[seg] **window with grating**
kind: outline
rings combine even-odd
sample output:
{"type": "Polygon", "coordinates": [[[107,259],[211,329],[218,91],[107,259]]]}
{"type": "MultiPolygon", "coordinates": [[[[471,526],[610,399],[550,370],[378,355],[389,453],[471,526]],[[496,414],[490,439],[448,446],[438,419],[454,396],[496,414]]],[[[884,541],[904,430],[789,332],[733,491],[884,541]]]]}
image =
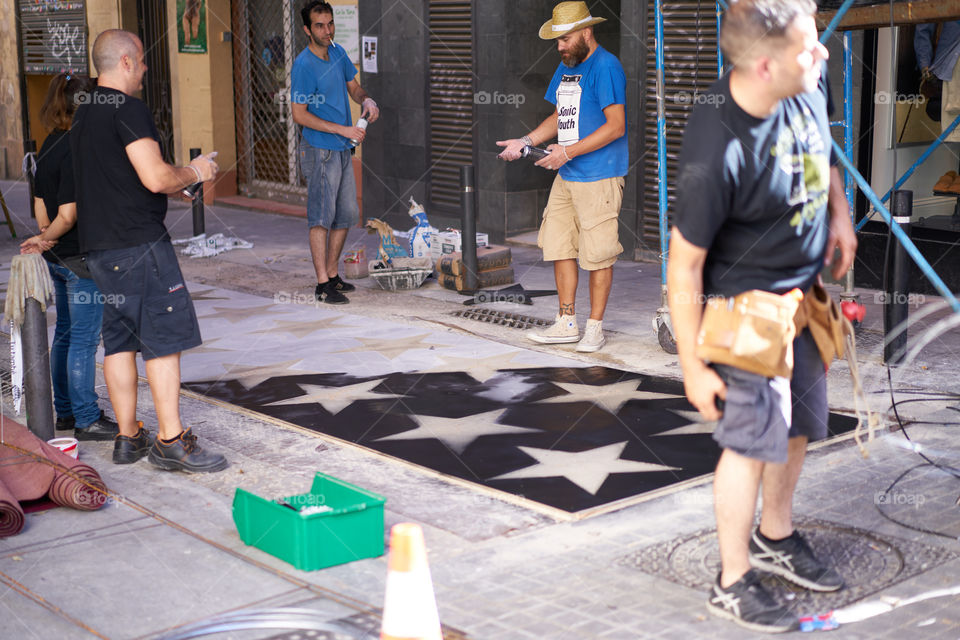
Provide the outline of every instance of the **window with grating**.
{"type": "MultiPolygon", "coordinates": [[[[679,1],[663,1],[662,6],[664,21],[664,81],[668,200],[668,216],[672,211],[677,173],[677,164],[684,128],[696,95],[705,91],[718,78],[716,5],[712,0],[683,0],[679,1]]],[[[659,252],[656,68],[656,59],[653,44],[655,40],[655,0],[648,0],[647,41],[650,45],[645,68],[645,90],[641,149],[645,152],[642,172],[642,210],[640,235],[644,250],[659,252]]]]}
{"type": "Polygon", "coordinates": [[[473,163],[473,76],[472,9],[470,0],[430,0],[429,5],[429,73],[430,142],[430,159],[431,167],[430,190],[431,207],[441,211],[460,212],[459,174],[460,166],[473,163]]]}

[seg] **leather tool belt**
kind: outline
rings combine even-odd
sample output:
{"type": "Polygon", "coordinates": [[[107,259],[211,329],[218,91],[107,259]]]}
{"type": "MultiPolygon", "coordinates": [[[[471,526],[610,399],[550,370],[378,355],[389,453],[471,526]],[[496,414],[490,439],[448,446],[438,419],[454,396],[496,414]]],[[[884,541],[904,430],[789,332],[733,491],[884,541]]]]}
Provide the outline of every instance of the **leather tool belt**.
{"type": "Polygon", "coordinates": [[[793,339],[805,328],[809,328],[826,367],[833,359],[844,355],[844,339],[848,330],[852,335],[852,327],[840,311],[839,307],[822,287],[816,284],[805,294],[796,289],[782,295],[759,290],[751,290],[730,298],[712,298],[707,301],[697,340],[696,356],[708,362],[728,365],[767,377],[791,377],[793,368],[793,339]]]}

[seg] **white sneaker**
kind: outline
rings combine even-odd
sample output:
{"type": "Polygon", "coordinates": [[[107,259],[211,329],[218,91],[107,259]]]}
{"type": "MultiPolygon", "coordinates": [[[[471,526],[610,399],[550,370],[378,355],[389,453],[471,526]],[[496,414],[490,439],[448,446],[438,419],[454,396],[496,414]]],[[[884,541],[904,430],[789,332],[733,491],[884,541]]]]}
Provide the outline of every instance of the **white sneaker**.
{"type": "Polygon", "coordinates": [[[602,321],[588,319],[582,339],[579,340],[575,350],[578,352],[593,352],[597,351],[605,345],[605,339],[602,328],[602,321]]]}
{"type": "Polygon", "coordinates": [[[554,324],[545,329],[527,332],[526,336],[532,341],[543,344],[553,344],[579,342],[579,329],[575,315],[565,315],[557,314],[554,324]]]}

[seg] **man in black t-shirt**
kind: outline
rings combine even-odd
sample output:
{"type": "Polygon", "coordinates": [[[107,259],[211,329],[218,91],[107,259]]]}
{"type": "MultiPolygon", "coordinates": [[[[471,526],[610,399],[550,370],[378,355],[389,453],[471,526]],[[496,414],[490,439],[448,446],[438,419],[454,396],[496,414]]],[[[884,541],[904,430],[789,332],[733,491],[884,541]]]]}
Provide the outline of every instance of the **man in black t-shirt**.
{"type": "Polygon", "coordinates": [[[723,450],[715,475],[714,490],[721,569],[707,603],[710,612],[754,630],[777,632],[797,627],[797,615],[777,603],[760,585],[758,571],[770,572],[816,592],[842,589],[843,579],[831,568],[819,562],[792,523],[792,501],[808,441],[826,437],[827,406],[824,366],[808,329],[793,340],[793,378],[765,377],[742,369],[700,361],[695,352],[706,297],[730,297],[755,289],[782,295],[795,288],[807,291],[838,247],[841,253],[832,270],[837,278],[851,266],[857,245],[839,171],[831,162],[831,140],[821,68],[828,52],[818,41],[812,0],[739,0],[729,5],[721,30],[721,47],[735,67],[698,99],[684,134],[668,268],[668,291],[672,321],[688,399],[708,421],[718,421],[713,436],[723,450]],[[761,522],[751,536],[759,486],[764,486],[761,522]]]}
{"type": "Polygon", "coordinates": [[[78,227],[81,249],[87,253],[90,271],[105,300],[102,333],[105,351],[104,375],[121,433],[116,437],[113,459],[118,464],[131,463],[146,455],[157,468],[195,472],[218,471],[228,466],[224,456],[201,449],[191,429],[183,429],[179,413],[180,352],[202,344],[196,315],[164,223],[168,195],[197,182],[210,180],[216,175],[217,165],[205,155],[195,159],[185,168],[164,163],[150,109],[131,95],[141,88],[145,68],[142,42],[133,34],[119,29],[101,32],[94,43],[93,60],[99,74],[97,88],[80,101],[70,134],[78,204],[78,227]],[[137,375],[135,357],[138,350],[142,355],[158,419],[158,436],[154,442],[136,419],[137,375]]]}

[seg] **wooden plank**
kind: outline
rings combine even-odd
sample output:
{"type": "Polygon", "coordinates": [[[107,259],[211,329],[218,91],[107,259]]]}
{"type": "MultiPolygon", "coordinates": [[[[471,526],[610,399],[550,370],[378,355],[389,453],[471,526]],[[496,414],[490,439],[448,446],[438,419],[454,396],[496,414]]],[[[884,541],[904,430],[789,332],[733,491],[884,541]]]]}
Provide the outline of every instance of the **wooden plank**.
{"type": "MultiPolygon", "coordinates": [[[[895,25],[917,24],[955,20],[960,19],[960,0],[917,0],[904,2],[895,2],[893,8],[893,21],[895,25]]],[[[837,27],[837,31],[889,27],[891,19],[890,3],[884,3],[868,6],[854,7],[848,10],[837,27]]],[[[820,11],[817,16],[818,28],[822,30],[831,22],[837,11],[820,11]]]]}

